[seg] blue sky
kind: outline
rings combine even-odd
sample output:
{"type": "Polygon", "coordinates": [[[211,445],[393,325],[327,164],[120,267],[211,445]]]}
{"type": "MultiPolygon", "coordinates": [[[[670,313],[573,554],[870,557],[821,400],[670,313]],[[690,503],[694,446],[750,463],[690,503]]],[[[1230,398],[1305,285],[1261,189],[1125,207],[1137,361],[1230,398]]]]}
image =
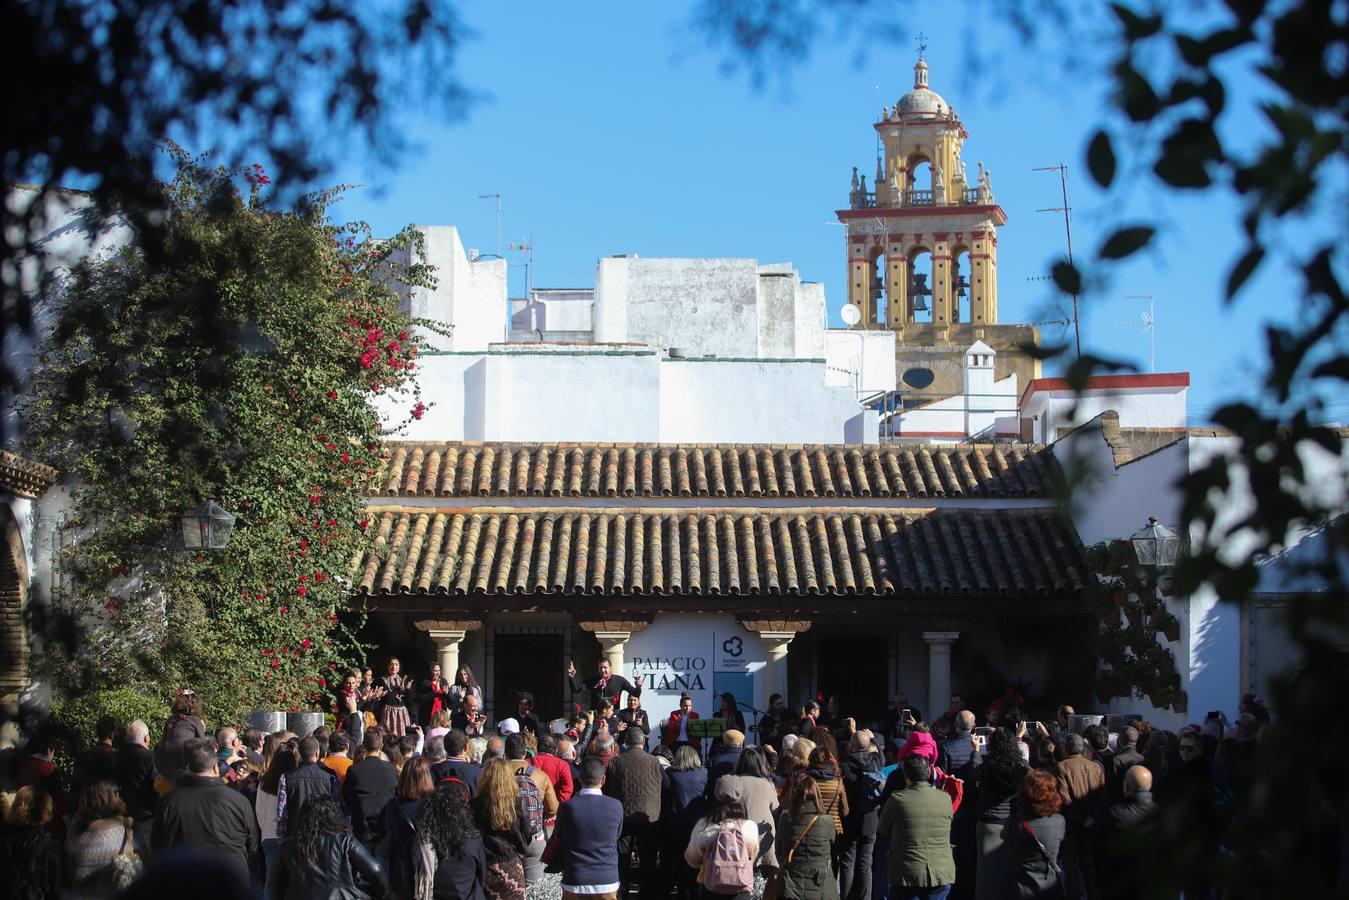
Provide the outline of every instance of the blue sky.
{"type": "MultiPolygon", "coordinates": [[[[464,15],[477,34],[460,56],[461,77],[484,96],[464,120],[445,124],[424,118],[414,97],[398,112],[415,146],[394,170],[354,163],[334,179],[363,184],[334,213],[367,220],[383,235],[408,223],[457,225],[467,246],[491,252],[495,241],[495,207],[478,194],[502,193],[504,244],[534,236],[536,287],[590,286],[598,257],[627,252],[649,257],[745,257],[796,264],[804,280],[824,282],[833,323],[844,300],[844,242],[833,211],[846,205],[851,167],[874,171],[877,95],[890,104],[913,85],[914,42],[880,43],[859,55],[856,41],[821,37],[807,59],[758,86],[744,73],[724,73],[721,58],[689,25],[683,4],[518,4],[505,16],[495,5],[470,8],[464,15]]],[[[1103,116],[1108,86],[1088,70],[1069,75],[995,26],[972,30],[969,22],[930,16],[911,25],[927,34],[931,85],[953,105],[971,134],[963,153],[971,171],[984,160],[1009,223],[999,231],[1000,315],[1003,323],[1061,319],[1066,304],[1037,280],[1065,252],[1062,217],[1036,209],[1060,206],[1058,177],[1032,168],[1067,162],[1076,252],[1090,254],[1116,225],[1146,216],[1163,222],[1153,249],[1121,268],[1084,306],[1084,348],[1132,359],[1147,371],[1149,341],[1137,323],[1147,304],[1125,295],[1155,295],[1157,371],[1191,371],[1190,414],[1194,425],[1223,400],[1253,395],[1262,353],[1259,322],[1273,310],[1292,311],[1296,292],[1268,271],[1251,283],[1235,308],[1223,306],[1220,288],[1241,247],[1237,206],[1224,198],[1166,198],[1139,187],[1120,198],[1095,191],[1084,166],[1084,147],[1103,116]]],[[[512,294],[523,293],[523,270],[512,269],[512,294]]],[[[1232,127],[1252,134],[1258,122],[1236,118],[1232,127]]],[[[1062,326],[1045,325],[1046,341],[1064,338],[1062,326]]]]}

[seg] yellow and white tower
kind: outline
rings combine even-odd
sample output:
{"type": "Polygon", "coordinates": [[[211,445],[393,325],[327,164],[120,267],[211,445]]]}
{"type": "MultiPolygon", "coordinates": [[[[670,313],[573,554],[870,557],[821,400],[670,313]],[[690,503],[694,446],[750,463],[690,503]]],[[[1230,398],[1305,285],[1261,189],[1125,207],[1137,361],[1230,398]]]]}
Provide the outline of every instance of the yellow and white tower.
{"type": "MultiPolygon", "coordinates": [[[[847,232],[848,300],[862,312],[859,328],[888,328],[896,333],[897,355],[930,357],[932,392],[959,391],[964,348],[981,339],[998,349],[999,376],[1015,371],[1027,378],[1039,376],[1039,364],[1019,349],[1028,342],[1038,345],[1038,335],[1032,325],[998,326],[997,229],[1006,223],[1007,215],[994,198],[989,170],[979,163],[972,178],[961,155],[968,133],[952,107],[929,86],[927,61],[921,55],[915,66],[914,88],[884,110],[882,120],[874,125],[882,144],[872,185],[854,168],[848,209],[836,211],[847,232]]],[[[902,368],[923,360],[904,359],[902,368]]]]}

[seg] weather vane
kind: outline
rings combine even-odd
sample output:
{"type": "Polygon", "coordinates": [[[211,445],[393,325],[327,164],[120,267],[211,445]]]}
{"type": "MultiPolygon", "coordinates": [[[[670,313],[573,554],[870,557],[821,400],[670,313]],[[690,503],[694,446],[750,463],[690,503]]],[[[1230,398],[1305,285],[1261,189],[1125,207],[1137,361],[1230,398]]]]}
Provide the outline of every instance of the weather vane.
{"type": "Polygon", "coordinates": [[[927,47],[927,39],[926,34],[920,31],[919,35],[915,39],[918,44],[919,58],[924,60],[927,47]]]}

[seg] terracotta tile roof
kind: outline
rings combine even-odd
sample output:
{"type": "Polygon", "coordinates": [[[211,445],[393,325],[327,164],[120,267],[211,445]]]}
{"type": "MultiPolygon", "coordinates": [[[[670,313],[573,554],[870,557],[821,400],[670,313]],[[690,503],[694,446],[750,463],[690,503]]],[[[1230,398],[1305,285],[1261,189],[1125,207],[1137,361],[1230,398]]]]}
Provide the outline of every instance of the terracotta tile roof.
{"type": "Polygon", "coordinates": [[[946,446],[565,444],[490,443],[463,442],[429,443],[391,441],[384,444],[387,458],[379,480],[381,497],[763,497],[767,498],[860,497],[925,498],[982,497],[1015,498],[1052,496],[1056,470],[1052,455],[1033,443],[946,446]]]}
{"type": "Polygon", "coordinates": [[[453,510],[401,507],[371,507],[370,544],[351,563],[355,591],[365,595],[572,594],[617,595],[856,594],[906,596],[959,595],[975,597],[1050,595],[1081,591],[1086,576],[1082,548],[1070,523],[1052,510],[909,510],[803,509],[774,511],[723,509],[684,511],[625,509],[604,510],[488,508],[453,510]]]}
{"type": "Polygon", "coordinates": [[[36,499],[55,483],[59,476],[57,470],[43,464],[32,461],[7,451],[0,451],[0,489],[28,499],[36,499]]]}

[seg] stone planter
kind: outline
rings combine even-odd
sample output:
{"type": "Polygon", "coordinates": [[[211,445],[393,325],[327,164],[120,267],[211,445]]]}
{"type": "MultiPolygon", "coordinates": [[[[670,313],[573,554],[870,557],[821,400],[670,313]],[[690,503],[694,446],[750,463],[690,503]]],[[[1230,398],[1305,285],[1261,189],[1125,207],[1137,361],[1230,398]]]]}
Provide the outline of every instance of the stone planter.
{"type": "Polygon", "coordinates": [[[286,728],[300,738],[308,737],[316,729],[324,724],[324,714],[320,712],[299,712],[286,714],[286,728]]]}
{"type": "Polygon", "coordinates": [[[287,712],[278,710],[255,710],[250,714],[249,721],[250,726],[260,729],[264,734],[270,734],[286,730],[287,722],[287,712]]]}

